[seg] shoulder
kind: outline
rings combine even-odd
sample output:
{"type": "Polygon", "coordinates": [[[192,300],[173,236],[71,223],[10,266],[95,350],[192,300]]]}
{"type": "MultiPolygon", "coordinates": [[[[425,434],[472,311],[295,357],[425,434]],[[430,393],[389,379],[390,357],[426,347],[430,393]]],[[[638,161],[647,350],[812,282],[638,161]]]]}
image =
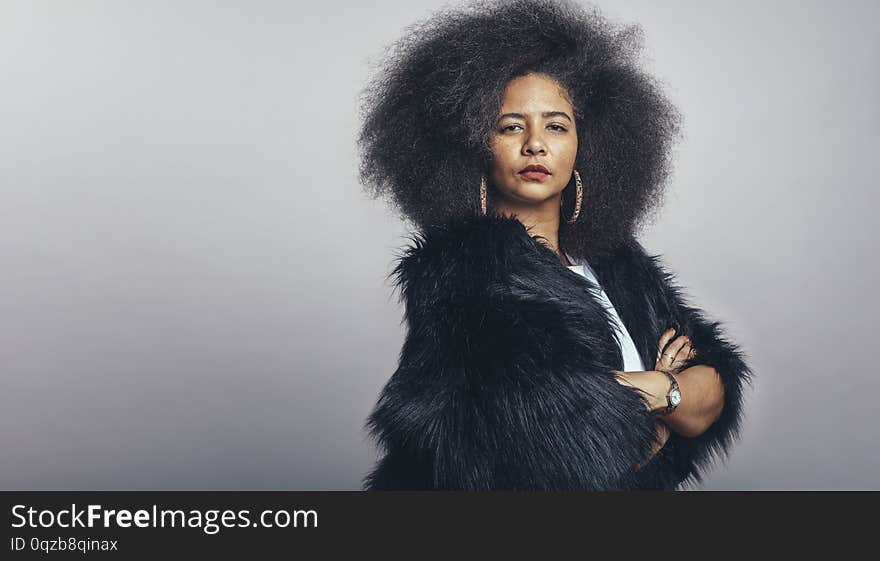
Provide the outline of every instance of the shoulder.
{"type": "Polygon", "coordinates": [[[561,266],[552,251],[531,237],[526,227],[517,219],[491,214],[486,216],[461,217],[439,224],[428,226],[409,235],[410,242],[398,256],[392,274],[395,285],[401,289],[402,296],[407,303],[423,303],[446,296],[475,296],[483,293],[494,284],[522,276],[525,269],[553,265],[561,266]]]}
{"type": "Polygon", "coordinates": [[[650,253],[638,238],[631,235],[610,252],[604,254],[590,257],[589,262],[596,270],[600,270],[605,274],[618,276],[623,275],[628,277],[634,274],[640,276],[655,274],[663,268],[661,255],[650,253]]]}

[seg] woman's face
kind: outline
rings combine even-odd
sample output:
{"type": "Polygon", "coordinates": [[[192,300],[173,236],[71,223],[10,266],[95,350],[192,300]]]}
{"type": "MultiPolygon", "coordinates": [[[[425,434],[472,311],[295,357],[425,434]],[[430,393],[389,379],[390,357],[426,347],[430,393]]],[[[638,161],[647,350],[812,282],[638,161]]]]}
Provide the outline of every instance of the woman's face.
{"type": "Polygon", "coordinates": [[[572,105],[563,87],[550,77],[542,74],[530,74],[513,79],[505,89],[498,120],[490,139],[492,154],[490,180],[501,197],[513,199],[520,203],[538,204],[559,196],[571,179],[577,151],[578,141],[572,105]],[[522,172],[529,165],[542,165],[550,174],[522,172]]]}

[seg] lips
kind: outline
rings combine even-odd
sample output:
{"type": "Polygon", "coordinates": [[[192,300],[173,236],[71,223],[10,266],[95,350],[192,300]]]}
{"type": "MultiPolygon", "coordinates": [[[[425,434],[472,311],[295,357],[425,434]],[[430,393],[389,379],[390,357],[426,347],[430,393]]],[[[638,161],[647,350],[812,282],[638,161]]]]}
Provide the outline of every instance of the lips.
{"type": "Polygon", "coordinates": [[[538,164],[530,164],[517,173],[524,174],[530,172],[535,172],[550,175],[550,171],[542,165],[538,164]]]}
{"type": "Polygon", "coordinates": [[[538,181],[542,181],[551,175],[547,168],[539,164],[530,164],[518,172],[522,177],[528,180],[538,181]]]}

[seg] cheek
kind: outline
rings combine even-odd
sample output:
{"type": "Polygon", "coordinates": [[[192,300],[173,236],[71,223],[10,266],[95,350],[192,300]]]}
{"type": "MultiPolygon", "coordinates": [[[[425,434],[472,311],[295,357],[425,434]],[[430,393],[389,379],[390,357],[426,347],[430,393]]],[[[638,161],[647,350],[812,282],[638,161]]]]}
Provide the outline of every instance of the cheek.
{"type": "Polygon", "coordinates": [[[570,136],[561,140],[557,148],[559,153],[564,154],[566,158],[575,159],[577,151],[578,145],[577,136],[570,136]]]}
{"type": "Polygon", "coordinates": [[[560,146],[560,151],[559,153],[563,155],[562,159],[566,162],[567,165],[572,165],[572,166],[576,163],[577,155],[577,142],[573,143],[567,143],[563,146],[560,146]]]}
{"type": "Polygon", "coordinates": [[[496,141],[492,146],[493,168],[499,170],[503,170],[513,165],[518,156],[517,149],[510,144],[502,141],[496,141]]]}

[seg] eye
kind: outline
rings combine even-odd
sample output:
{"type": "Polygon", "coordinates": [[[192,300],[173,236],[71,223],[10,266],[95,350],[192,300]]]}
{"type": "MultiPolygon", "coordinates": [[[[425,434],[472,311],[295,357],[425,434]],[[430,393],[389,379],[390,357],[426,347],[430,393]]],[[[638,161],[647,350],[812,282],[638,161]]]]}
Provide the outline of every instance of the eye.
{"type": "MultiPolygon", "coordinates": [[[[566,127],[559,124],[554,123],[547,126],[556,132],[563,132],[567,131],[566,127]]],[[[506,132],[509,130],[515,130],[513,127],[523,128],[517,124],[511,124],[506,126],[505,126],[500,129],[501,132],[506,132]]]]}

